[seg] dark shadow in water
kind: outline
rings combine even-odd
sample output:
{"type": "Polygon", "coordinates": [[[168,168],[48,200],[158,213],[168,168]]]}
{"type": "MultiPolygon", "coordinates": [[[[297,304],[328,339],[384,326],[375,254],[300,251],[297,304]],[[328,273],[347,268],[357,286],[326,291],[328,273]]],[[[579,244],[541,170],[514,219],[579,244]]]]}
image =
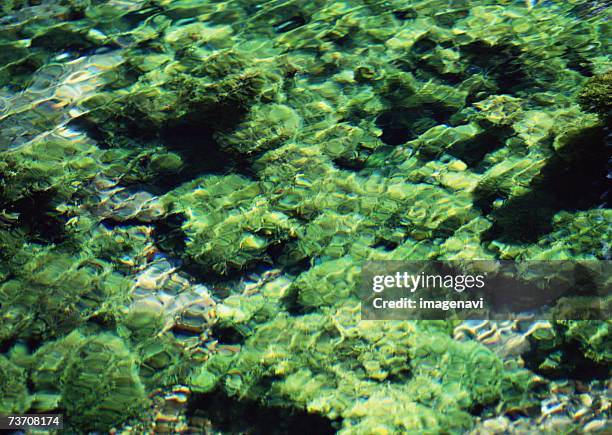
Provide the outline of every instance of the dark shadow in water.
{"type": "Polygon", "coordinates": [[[282,299],[283,308],[292,316],[302,316],[319,310],[319,307],[315,307],[307,306],[302,305],[299,300],[299,289],[292,286],[285,294],[282,299]]]}
{"type": "Polygon", "coordinates": [[[494,225],[485,236],[485,240],[499,240],[507,242],[535,242],[543,235],[552,231],[552,217],[561,210],[575,211],[586,210],[596,207],[609,207],[606,194],[610,186],[608,177],[609,171],[610,147],[606,140],[606,132],[604,128],[598,127],[586,131],[567,146],[564,155],[555,154],[542,169],[540,173],[531,183],[529,193],[509,199],[500,209],[492,210],[492,202],[497,198],[503,196],[503,192],[497,192],[477,188],[474,193],[475,204],[494,221],[494,225]]]}
{"type": "Polygon", "coordinates": [[[181,227],[186,219],[182,214],[176,213],[170,213],[162,219],[155,222],[154,230],[152,236],[156,246],[160,248],[161,251],[176,256],[181,257],[184,253],[186,246],[186,237],[181,227]]]}
{"type": "Polygon", "coordinates": [[[381,138],[384,143],[390,145],[399,145],[416,138],[430,128],[436,125],[448,123],[449,119],[456,111],[440,103],[427,103],[414,108],[394,107],[382,113],[377,117],[376,122],[377,127],[381,128],[383,132],[381,138]]]}
{"type": "MultiPolygon", "coordinates": [[[[214,392],[204,395],[194,395],[189,403],[188,416],[190,422],[197,420],[208,420],[215,432],[256,435],[260,434],[271,435],[291,434],[300,435],[323,435],[336,433],[334,422],[316,414],[309,414],[304,411],[267,404],[260,404],[254,401],[233,399],[222,392],[214,392]]],[[[198,427],[191,426],[194,434],[198,432],[198,427]]],[[[267,389],[261,386],[262,391],[267,389]]]]}
{"type": "Polygon", "coordinates": [[[160,134],[161,141],[167,148],[180,154],[185,164],[178,173],[158,178],[156,184],[166,192],[175,188],[186,182],[206,174],[217,174],[236,173],[249,178],[254,178],[255,174],[251,169],[248,161],[235,153],[231,153],[220,148],[214,137],[215,130],[206,124],[191,123],[180,123],[174,126],[163,129],[160,134]]]}
{"type": "Polygon", "coordinates": [[[213,326],[211,333],[211,336],[215,338],[218,343],[223,344],[231,345],[242,344],[247,337],[246,333],[244,333],[240,330],[234,325],[221,325],[218,323],[213,326]]]}
{"type": "Polygon", "coordinates": [[[392,12],[394,17],[398,20],[400,21],[409,20],[413,20],[417,18],[418,17],[418,13],[415,9],[411,8],[402,8],[404,9],[399,9],[392,12]]]}
{"type": "Polygon", "coordinates": [[[568,59],[567,66],[570,69],[578,72],[582,75],[586,77],[593,77],[593,64],[590,60],[585,58],[576,50],[570,47],[568,47],[564,56],[568,59]]]}
{"type": "Polygon", "coordinates": [[[160,182],[166,183],[167,191],[185,182],[204,174],[222,174],[230,172],[240,174],[250,178],[254,176],[247,161],[236,152],[230,152],[222,149],[215,139],[215,133],[230,131],[243,120],[248,112],[248,108],[231,100],[211,105],[202,103],[194,103],[186,115],[163,126],[159,131],[157,136],[163,145],[169,149],[177,152],[183,157],[184,165],[180,173],[160,182]]]}
{"type": "Polygon", "coordinates": [[[31,48],[42,48],[51,51],[73,51],[79,53],[84,53],[97,47],[97,45],[88,38],[85,32],[78,32],[66,29],[67,28],[55,28],[57,29],[52,29],[32,39],[31,44],[31,48]]]}
{"type": "Polygon", "coordinates": [[[522,356],[527,368],[535,372],[543,375],[550,379],[572,379],[584,381],[598,380],[605,380],[609,378],[610,374],[610,368],[608,364],[602,363],[601,364],[589,359],[585,358],[584,353],[578,342],[571,342],[565,344],[560,350],[561,359],[558,363],[558,369],[554,370],[543,370],[538,367],[551,355],[550,349],[536,350],[532,350],[522,356]]]}
{"type": "Polygon", "coordinates": [[[365,166],[365,159],[353,158],[340,157],[332,159],[332,160],[336,168],[343,170],[358,172],[362,170],[365,166]]]}
{"type": "Polygon", "coordinates": [[[279,34],[291,31],[303,26],[308,23],[309,19],[304,17],[300,15],[297,15],[285,20],[277,23],[273,25],[274,31],[279,34]]]}
{"type": "Polygon", "coordinates": [[[65,240],[66,236],[65,229],[65,220],[59,216],[55,209],[53,202],[56,193],[51,190],[46,191],[37,191],[32,193],[28,196],[17,201],[9,203],[5,201],[0,197],[0,210],[4,210],[9,213],[17,213],[19,216],[17,223],[20,227],[28,236],[28,240],[43,244],[50,244],[59,243],[65,240]]]}
{"type": "Polygon", "coordinates": [[[44,64],[42,55],[40,58],[33,56],[23,59],[18,59],[7,63],[4,59],[0,60],[0,64],[8,63],[4,68],[6,72],[0,79],[0,86],[5,86],[13,92],[22,92],[30,82],[35,72],[44,64]]]}
{"type": "Polygon", "coordinates": [[[469,63],[472,67],[479,70],[488,77],[493,79],[502,93],[511,94],[519,90],[524,91],[530,82],[525,71],[521,61],[521,51],[519,47],[510,45],[490,45],[482,41],[477,41],[461,47],[462,55],[467,57],[469,63]]]}
{"type": "Polygon", "coordinates": [[[478,166],[486,155],[497,150],[505,146],[505,141],[513,132],[511,128],[498,127],[496,128],[492,127],[472,138],[468,140],[457,143],[445,150],[446,153],[463,161],[472,169],[479,174],[485,169],[478,166]]]}
{"type": "Polygon", "coordinates": [[[183,165],[177,173],[160,174],[151,182],[156,194],[161,195],[187,182],[206,174],[219,174],[236,173],[249,178],[255,178],[255,172],[251,169],[249,160],[237,153],[222,149],[215,139],[215,133],[219,131],[229,131],[244,118],[246,111],[232,105],[219,104],[211,108],[194,108],[188,115],[160,127],[147,121],[146,116],[120,117],[111,120],[117,126],[116,130],[111,132],[104,131],[94,122],[85,116],[70,122],[70,126],[86,132],[88,136],[97,141],[100,148],[105,149],[119,147],[145,148],[152,145],[161,145],[177,153],[182,157],[183,165]]]}

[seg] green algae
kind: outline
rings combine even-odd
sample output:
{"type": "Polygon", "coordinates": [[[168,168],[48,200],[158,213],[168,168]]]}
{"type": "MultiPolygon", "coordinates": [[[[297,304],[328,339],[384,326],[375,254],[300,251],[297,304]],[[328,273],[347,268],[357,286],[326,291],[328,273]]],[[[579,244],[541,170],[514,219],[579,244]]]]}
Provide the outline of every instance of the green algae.
{"type": "Polygon", "coordinates": [[[0,358],[0,370],[2,382],[0,388],[2,400],[0,403],[0,410],[3,414],[16,413],[22,413],[29,410],[31,401],[27,389],[27,380],[26,371],[14,363],[9,359],[3,355],[0,358]]]}
{"type": "Polygon", "coordinates": [[[146,402],[145,389],[139,377],[135,358],[121,339],[108,333],[103,333],[86,336],[76,330],[64,338],[47,343],[33,355],[34,364],[32,379],[38,392],[57,394],[61,399],[59,404],[65,411],[73,426],[100,429],[111,427],[118,419],[128,418],[141,412],[146,402]]]}
{"type": "MultiPolygon", "coordinates": [[[[354,293],[361,264],[367,260],[447,259],[604,259],[610,255],[610,209],[601,206],[606,174],[605,120],[609,107],[609,22],[575,19],[573,1],[529,9],[519,3],[415,1],[408,9],[404,2],[288,2],[256,9],[249,1],[220,4],[177,0],[152,2],[149,9],[132,1],[129,13],[111,2],[8,2],[2,11],[15,15],[0,30],[1,60],[0,229],[0,342],[8,353],[0,355],[0,413],[65,409],[70,426],[80,431],[109,429],[145,412],[147,392],[182,382],[201,394],[212,391],[270,406],[299,408],[335,421],[344,433],[452,433],[470,430],[482,408],[484,417],[510,412],[528,414],[539,397],[530,389],[538,377],[525,368],[505,366],[501,358],[480,344],[453,341],[451,322],[361,322],[354,293]],[[292,283],[278,291],[265,287],[263,293],[218,295],[218,326],[239,336],[239,351],[195,349],[168,330],[168,321],[156,306],[132,304],[134,276],[147,265],[159,246],[204,277],[219,282],[263,264],[287,270],[292,283]],[[42,91],[30,77],[65,49],[82,54],[101,48],[118,50],[122,60],[99,76],[102,87],[74,98],[44,86],[40,98],[20,98],[20,91],[42,91]],[[158,216],[145,213],[129,195],[115,203],[113,189],[135,187],[159,194],[158,216]],[[67,119],[62,106],[80,110],[73,123],[90,134],[79,138],[43,134],[67,119]],[[21,355],[21,342],[36,343],[33,355],[21,355]]],[[[610,365],[608,322],[557,322],[550,336],[531,335],[534,348],[528,368],[546,376],[571,376],[578,370],[610,365]]],[[[48,68],[50,83],[64,76],[48,68]]]]}
{"type": "Polygon", "coordinates": [[[271,245],[291,236],[295,226],[287,215],[280,212],[268,211],[263,199],[257,199],[261,189],[258,184],[239,176],[212,176],[184,185],[178,190],[167,195],[168,207],[173,213],[189,214],[195,218],[187,221],[182,228],[188,239],[185,252],[190,258],[206,267],[222,272],[231,267],[240,269],[253,262],[264,258],[266,249],[271,245]]]}
{"type": "Polygon", "coordinates": [[[369,433],[386,428],[387,431],[410,430],[435,432],[444,428],[455,431],[469,427],[471,419],[467,410],[478,403],[486,404],[499,398],[501,363],[491,352],[473,343],[465,345],[455,343],[444,332],[444,327],[419,330],[413,325],[402,323],[387,325],[376,322],[358,322],[359,305],[349,304],[337,309],[295,318],[280,316],[259,328],[249,339],[228,372],[232,374],[226,378],[224,387],[234,394],[249,398],[260,397],[272,403],[288,399],[311,412],[320,413],[332,419],[342,418],[344,430],[348,433],[369,433]],[[482,370],[468,374],[463,367],[474,363],[482,370]],[[276,379],[271,389],[267,385],[266,378],[276,379]],[[278,335],[280,329],[288,332],[278,335]]]}
{"type": "Polygon", "coordinates": [[[607,73],[594,76],[588,81],[578,95],[578,101],[582,108],[587,111],[595,112],[600,114],[609,116],[612,109],[612,103],[610,100],[610,96],[612,89],[611,80],[612,82],[612,72],[607,72],[607,73]]]}
{"type": "Polygon", "coordinates": [[[113,271],[111,266],[97,259],[85,257],[78,259],[67,253],[59,252],[55,249],[43,248],[26,244],[24,248],[15,254],[6,273],[7,277],[0,286],[0,293],[7,304],[0,317],[2,340],[27,339],[45,340],[65,334],[76,328],[94,316],[104,316],[106,312],[112,312],[118,308],[117,302],[126,297],[129,281],[113,271]]]}

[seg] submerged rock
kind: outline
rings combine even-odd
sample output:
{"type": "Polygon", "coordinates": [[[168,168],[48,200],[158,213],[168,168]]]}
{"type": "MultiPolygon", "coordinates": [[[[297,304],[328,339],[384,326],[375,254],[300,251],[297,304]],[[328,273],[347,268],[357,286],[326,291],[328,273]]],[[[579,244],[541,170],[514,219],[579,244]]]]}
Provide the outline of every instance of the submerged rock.
{"type": "Polygon", "coordinates": [[[599,113],[601,115],[609,117],[612,110],[612,71],[591,77],[585,85],[578,95],[578,101],[582,108],[587,111],[599,113]]]}

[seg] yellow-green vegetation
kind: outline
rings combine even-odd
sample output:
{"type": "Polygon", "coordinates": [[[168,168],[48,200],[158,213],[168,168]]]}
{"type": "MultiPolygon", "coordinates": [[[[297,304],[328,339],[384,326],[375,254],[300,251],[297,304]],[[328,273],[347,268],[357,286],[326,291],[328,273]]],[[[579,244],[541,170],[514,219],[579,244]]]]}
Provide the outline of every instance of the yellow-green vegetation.
{"type": "Polygon", "coordinates": [[[609,116],[612,109],[612,71],[591,77],[578,96],[578,100],[583,109],[589,111],[598,113],[602,115],[609,116]]]}
{"type": "Polygon", "coordinates": [[[38,394],[42,394],[47,404],[51,396],[56,395],[60,407],[66,410],[66,417],[76,426],[99,429],[111,427],[116,421],[138,415],[146,403],[145,389],[138,375],[137,361],[122,339],[109,333],[100,333],[88,337],[76,330],[62,339],[45,344],[33,356],[32,380],[38,394]]]}
{"type": "MultiPolygon", "coordinates": [[[[526,408],[530,405],[526,394],[534,377],[525,371],[504,369],[501,359],[478,343],[456,343],[450,336],[451,326],[444,322],[393,322],[359,321],[359,303],[351,300],[333,308],[301,316],[281,314],[261,326],[247,339],[241,352],[229,364],[223,356],[212,358],[190,379],[195,389],[209,390],[219,381],[228,392],[242,398],[259,398],[272,405],[283,406],[288,401],[313,413],[321,414],[333,420],[342,419],[341,433],[391,433],[399,431],[435,433],[442,431],[457,432],[471,427],[470,409],[503,401],[505,407],[526,408]],[[220,372],[226,371],[229,375],[219,376],[220,372]]],[[[227,318],[240,318],[247,313],[237,313],[239,304],[232,300],[235,309],[227,312],[227,318]]]]}
{"type": "Polygon", "coordinates": [[[609,149],[605,145],[610,93],[609,26],[594,2],[498,2],[483,0],[350,1],[210,2],[191,0],[118,1],[84,0],[26,2],[14,0],[0,6],[0,404],[0,413],[66,410],[68,429],[82,432],[115,428],[146,411],[150,391],[186,383],[198,395],[213,391],[266,406],[299,409],[330,419],[345,433],[455,433],[469,430],[477,419],[504,414],[531,415],[540,393],[531,388],[545,376],[571,376],[610,364],[608,322],[557,321],[544,335],[532,334],[523,362],[507,362],[480,343],[453,340],[453,322],[361,322],[355,292],[364,260],[484,259],[527,260],[609,260],[611,213],[607,203],[609,149]],[[278,271],[285,285],[270,283],[244,292],[233,284],[264,267],[278,271]]]}

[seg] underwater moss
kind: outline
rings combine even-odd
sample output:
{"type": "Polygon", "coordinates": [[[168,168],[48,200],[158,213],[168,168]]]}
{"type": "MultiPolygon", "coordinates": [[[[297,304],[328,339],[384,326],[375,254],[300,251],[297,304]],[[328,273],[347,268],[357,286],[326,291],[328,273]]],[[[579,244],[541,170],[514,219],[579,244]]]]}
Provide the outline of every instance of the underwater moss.
{"type": "Polygon", "coordinates": [[[551,377],[557,378],[567,376],[573,376],[582,377],[587,376],[604,378],[608,376],[608,370],[611,356],[609,351],[610,343],[609,321],[575,320],[577,321],[564,320],[554,322],[552,330],[534,334],[530,339],[534,346],[528,358],[530,368],[551,377]]]}
{"type": "Polygon", "coordinates": [[[612,103],[610,95],[612,94],[612,71],[591,77],[585,85],[578,95],[578,101],[582,108],[587,111],[598,113],[604,116],[609,116],[612,109],[612,103]]]}
{"type": "Polygon", "coordinates": [[[242,177],[235,176],[208,176],[182,187],[176,191],[170,193],[163,199],[174,213],[182,213],[188,217],[182,229],[188,238],[186,245],[186,254],[199,263],[221,273],[232,268],[240,269],[257,260],[263,260],[267,257],[266,250],[272,246],[292,237],[295,225],[289,217],[281,212],[267,209],[265,197],[260,196],[261,189],[260,185],[242,177]]]}
{"type": "Polygon", "coordinates": [[[22,368],[16,365],[3,355],[0,355],[0,379],[2,379],[0,386],[0,396],[2,399],[0,402],[0,412],[5,415],[23,413],[29,409],[31,401],[27,387],[27,378],[26,371],[22,368]]]}
{"type": "Polygon", "coordinates": [[[18,338],[25,339],[45,340],[63,335],[78,327],[92,317],[110,315],[125,300],[130,282],[120,275],[113,272],[109,265],[95,259],[84,257],[78,259],[52,248],[26,244],[24,248],[13,257],[9,276],[0,283],[0,293],[7,302],[0,307],[1,336],[4,341],[18,338]]]}
{"type": "MultiPolygon", "coordinates": [[[[351,303],[338,303],[333,309],[300,316],[280,315],[261,326],[248,338],[239,354],[233,358],[226,376],[220,380],[221,384],[231,394],[282,406],[289,404],[324,415],[333,420],[343,418],[342,433],[369,433],[383,427],[390,431],[457,431],[470,427],[472,419],[468,411],[473,406],[491,404],[501,399],[502,381],[507,376],[521,375],[502,374],[502,363],[493,353],[476,343],[457,343],[450,338],[447,324],[432,322],[428,323],[359,321],[359,305],[351,303]]],[[[207,371],[206,382],[203,377],[192,380],[198,385],[220,382],[207,371]]]]}
{"type": "Polygon", "coordinates": [[[87,430],[106,430],[118,423],[142,412],[147,403],[144,387],[139,379],[135,355],[131,354],[123,340],[108,333],[104,333],[87,336],[75,331],[63,339],[46,344],[34,357],[36,364],[33,374],[34,383],[38,389],[59,393],[61,397],[60,406],[65,409],[71,426],[87,430]]]}

